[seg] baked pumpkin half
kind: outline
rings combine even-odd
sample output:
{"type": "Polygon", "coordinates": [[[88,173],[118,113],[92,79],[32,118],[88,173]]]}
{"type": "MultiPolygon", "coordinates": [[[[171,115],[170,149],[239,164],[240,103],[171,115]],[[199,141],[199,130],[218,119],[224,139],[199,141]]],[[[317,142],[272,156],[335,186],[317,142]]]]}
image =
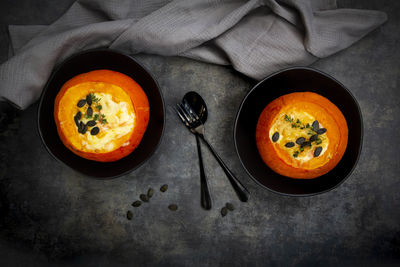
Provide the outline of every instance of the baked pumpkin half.
{"type": "Polygon", "coordinates": [[[104,162],[116,161],[126,156],[137,148],[146,130],[148,124],[150,111],[148,99],[142,88],[133,79],[126,75],[115,71],[107,70],[97,70],[75,76],[63,85],[56,97],[54,108],[54,116],[59,136],[64,145],[74,153],[86,159],[104,162]]]}
{"type": "Polygon", "coordinates": [[[328,172],[338,164],[346,149],[348,138],[348,129],[346,120],[341,111],[331,102],[326,98],[313,92],[298,92],[281,96],[268,104],[262,112],[257,123],[256,134],[256,144],[263,161],[274,171],[282,175],[292,178],[309,179],[318,177],[328,172]]]}

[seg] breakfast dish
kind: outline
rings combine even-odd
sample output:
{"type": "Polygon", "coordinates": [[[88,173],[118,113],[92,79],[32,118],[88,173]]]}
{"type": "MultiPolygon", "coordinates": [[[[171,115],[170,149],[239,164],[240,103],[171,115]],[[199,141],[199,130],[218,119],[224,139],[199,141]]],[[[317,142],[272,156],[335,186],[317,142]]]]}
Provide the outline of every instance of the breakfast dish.
{"type": "Polygon", "coordinates": [[[142,88],[135,81],[125,74],[109,70],[96,70],[75,76],[64,84],[55,99],[54,116],[58,133],[64,145],[74,153],[86,159],[105,162],[116,161],[128,155],[139,145],[148,125],[150,111],[148,99],[142,88]]]}
{"type": "Polygon", "coordinates": [[[267,105],[262,112],[257,123],[256,134],[256,142],[259,153],[265,163],[274,171],[282,175],[292,178],[309,179],[318,177],[330,171],[338,164],[346,149],[348,138],[348,129],[346,120],[342,113],[337,106],[324,97],[315,93],[309,92],[297,92],[284,95],[274,100],[267,105]]]}

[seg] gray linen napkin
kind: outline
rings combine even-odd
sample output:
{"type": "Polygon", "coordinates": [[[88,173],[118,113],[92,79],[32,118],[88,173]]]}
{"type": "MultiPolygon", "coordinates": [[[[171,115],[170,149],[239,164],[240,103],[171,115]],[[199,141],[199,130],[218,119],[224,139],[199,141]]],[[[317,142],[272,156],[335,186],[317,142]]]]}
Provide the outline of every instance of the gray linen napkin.
{"type": "Polygon", "coordinates": [[[9,26],[13,56],[0,66],[0,97],[10,101],[23,110],[37,100],[55,64],[78,51],[99,47],[108,47],[132,54],[141,53],[149,53],[168,56],[177,55],[216,64],[231,65],[238,71],[256,79],[260,79],[273,72],[282,68],[294,65],[308,65],[320,58],[329,56],[349,46],[380,25],[387,19],[385,13],[377,11],[346,9],[337,9],[336,0],[252,0],[248,1],[236,0],[185,0],[175,1],[151,0],[145,1],[123,0],[77,0],[67,12],[51,25],[9,26]]]}

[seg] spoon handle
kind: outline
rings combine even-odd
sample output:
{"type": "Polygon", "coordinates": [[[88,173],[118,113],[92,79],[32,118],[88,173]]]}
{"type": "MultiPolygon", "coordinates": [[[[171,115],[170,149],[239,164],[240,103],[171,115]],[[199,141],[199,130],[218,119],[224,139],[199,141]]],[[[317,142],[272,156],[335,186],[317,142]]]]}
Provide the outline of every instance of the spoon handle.
{"type": "Polygon", "coordinates": [[[228,178],[237,195],[242,202],[247,202],[250,197],[250,193],[249,192],[245,187],[235,176],[229,169],[222,160],[217,153],[209,143],[204,137],[204,135],[200,135],[200,136],[212,153],[217,160],[220,165],[228,178]]]}
{"type": "Polygon", "coordinates": [[[202,156],[201,148],[198,134],[195,134],[198,153],[199,163],[200,174],[201,192],[201,205],[204,209],[208,210],[212,208],[212,203],[208,185],[207,179],[205,174],[202,156]]]}

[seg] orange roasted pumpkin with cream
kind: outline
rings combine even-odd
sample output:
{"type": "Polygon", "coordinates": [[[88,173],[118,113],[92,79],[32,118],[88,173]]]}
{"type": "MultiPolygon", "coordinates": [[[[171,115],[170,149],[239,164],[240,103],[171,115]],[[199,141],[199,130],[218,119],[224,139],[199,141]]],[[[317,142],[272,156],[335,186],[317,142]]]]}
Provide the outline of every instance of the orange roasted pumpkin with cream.
{"type": "Polygon", "coordinates": [[[121,73],[109,70],[97,70],[75,76],[64,84],[58,94],[55,101],[54,116],[58,133],[64,145],[74,153],[86,159],[105,162],[116,161],[130,154],[139,144],[146,130],[149,119],[149,103],[146,95],[140,85],[128,76],[121,73]]]}
{"type": "Polygon", "coordinates": [[[306,179],[316,178],[328,172],[338,164],[346,149],[348,137],[348,129],[346,120],[342,113],[333,103],[323,96],[310,92],[299,92],[285,95],[278,98],[268,104],[262,112],[257,123],[256,134],[256,144],[263,161],[273,170],[282,175],[293,178],[306,179]]]}

